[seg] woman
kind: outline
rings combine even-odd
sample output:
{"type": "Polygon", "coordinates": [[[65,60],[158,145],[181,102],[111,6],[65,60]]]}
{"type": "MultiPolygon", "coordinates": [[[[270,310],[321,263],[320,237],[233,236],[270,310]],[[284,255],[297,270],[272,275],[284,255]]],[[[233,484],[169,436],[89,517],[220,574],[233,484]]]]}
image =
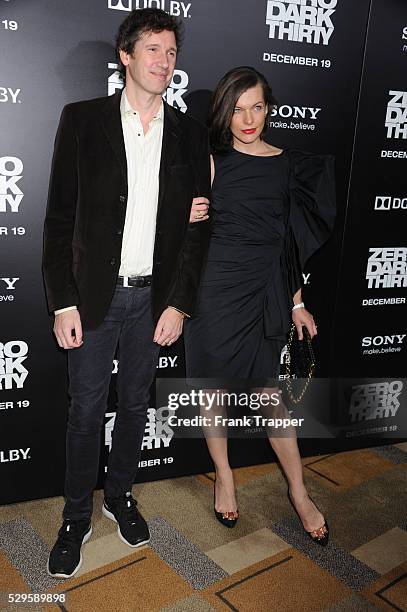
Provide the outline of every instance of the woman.
{"type": "MultiPolygon", "coordinates": [[[[315,336],[317,329],[313,318],[302,303],[301,288],[301,271],[309,258],[329,237],[335,216],[334,205],[333,158],[305,153],[298,150],[280,150],[263,139],[274,103],[271,89],[263,75],[249,67],[239,67],[228,72],[221,80],[214,94],[211,117],[212,163],[212,198],[213,230],[206,266],[201,285],[195,317],[186,323],[185,334],[187,374],[189,378],[211,379],[256,380],[261,388],[266,379],[278,377],[281,353],[292,319],[302,340],[302,326],[306,327],[311,337],[315,336]]],[[[300,518],[304,528],[315,542],[324,545],[328,542],[328,526],[322,514],[309,497],[304,484],[296,436],[281,438],[269,436],[270,443],[277,455],[288,482],[289,498],[300,518]]],[[[227,438],[206,430],[205,436],[216,470],[215,493],[215,515],[222,524],[232,528],[239,519],[232,472],[227,457],[227,438]]]]}

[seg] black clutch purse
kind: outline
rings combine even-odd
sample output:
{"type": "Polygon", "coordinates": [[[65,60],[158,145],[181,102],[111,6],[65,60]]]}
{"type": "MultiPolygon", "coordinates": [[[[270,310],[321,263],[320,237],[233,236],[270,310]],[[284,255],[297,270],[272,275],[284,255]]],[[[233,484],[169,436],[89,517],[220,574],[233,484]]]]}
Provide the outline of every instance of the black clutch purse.
{"type": "Polygon", "coordinates": [[[303,325],[303,340],[299,340],[296,328],[293,323],[289,335],[287,346],[287,352],[285,364],[286,366],[286,382],[287,390],[290,400],[296,404],[301,401],[307,389],[316,368],[316,361],[311,339],[308,330],[303,325]]]}

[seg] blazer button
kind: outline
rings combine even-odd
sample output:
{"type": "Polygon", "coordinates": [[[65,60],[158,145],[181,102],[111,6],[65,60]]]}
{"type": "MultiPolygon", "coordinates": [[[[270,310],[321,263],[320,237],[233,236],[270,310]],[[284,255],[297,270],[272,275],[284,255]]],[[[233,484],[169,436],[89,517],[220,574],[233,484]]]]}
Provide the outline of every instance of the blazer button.
{"type": "Polygon", "coordinates": [[[122,235],[122,230],[120,229],[117,230],[117,235],[120,236],[122,235]]]}
{"type": "Polygon", "coordinates": [[[124,195],[120,195],[120,196],[119,198],[121,203],[124,203],[126,198],[125,197],[124,195]]]}
{"type": "Polygon", "coordinates": [[[112,258],[110,261],[110,265],[113,266],[116,264],[116,258],[112,258]]]}

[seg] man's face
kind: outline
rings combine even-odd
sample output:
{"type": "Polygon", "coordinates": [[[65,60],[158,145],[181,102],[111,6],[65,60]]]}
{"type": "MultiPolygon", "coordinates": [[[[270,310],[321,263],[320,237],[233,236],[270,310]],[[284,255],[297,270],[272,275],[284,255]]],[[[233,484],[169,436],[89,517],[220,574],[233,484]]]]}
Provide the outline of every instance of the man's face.
{"type": "Polygon", "coordinates": [[[131,55],[127,54],[123,51],[120,51],[121,62],[126,66],[126,84],[133,83],[136,88],[150,94],[161,95],[171,82],[176,62],[177,51],[175,35],[172,31],[165,30],[159,33],[149,32],[142,35],[135,45],[131,55]]]}

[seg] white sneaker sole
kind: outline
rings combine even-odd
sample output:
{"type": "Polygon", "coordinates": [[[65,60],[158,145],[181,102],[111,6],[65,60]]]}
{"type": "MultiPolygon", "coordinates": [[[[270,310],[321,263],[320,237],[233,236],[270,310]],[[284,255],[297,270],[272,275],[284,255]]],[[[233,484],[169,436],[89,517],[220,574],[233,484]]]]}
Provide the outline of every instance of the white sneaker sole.
{"type": "MultiPolygon", "coordinates": [[[[49,560],[48,558],[47,565],[47,572],[51,577],[56,578],[68,579],[74,576],[80,568],[82,564],[83,559],[82,557],[82,553],[80,553],[80,559],[78,564],[72,573],[68,575],[69,574],[55,573],[51,573],[49,569],[49,560]]],[[[88,541],[91,536],[92,532],[92,526],[91,526],[89,531],[84,535],[81,545],[81,547],[88,541]]]]}
{"type": "MultiPolygon", "coordinates": [[[[120,526],[118,525],[117,531],[118,535],[122,542],[132,548],[136,548],[142,546],[146,544],[150,541],[150,538],[147,539],[136,544],[131,544],[125,539],[120,530],[120,526]]],[[[102,506],[102,513],[108,518],[117,524],[118,524],[117,521],[112,513],[106,508],[104,504],[102,506]]]]}

